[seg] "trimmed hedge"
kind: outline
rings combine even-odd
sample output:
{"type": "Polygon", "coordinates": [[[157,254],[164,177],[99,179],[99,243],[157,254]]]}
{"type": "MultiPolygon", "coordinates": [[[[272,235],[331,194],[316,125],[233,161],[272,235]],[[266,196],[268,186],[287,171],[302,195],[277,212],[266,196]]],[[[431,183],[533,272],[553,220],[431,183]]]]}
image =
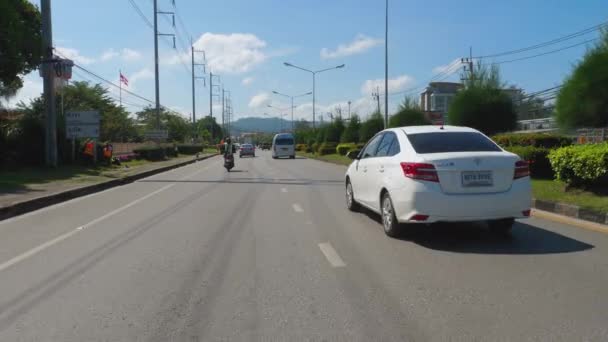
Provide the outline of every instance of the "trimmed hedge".
{"type": "Polygon", "coordinates": [[[566,136],[556,134],[542,133],[514,133],[510,134],[501,134],[493,136],[492,139],[498,144],[507,149],[511,146],[531,146],[551,149],[559,147],[568,146],[572,144],[572,139],[566,136]]]}
{"type": "Polygon", "coordinates": [[[531,176],[537,178],[554,178],[554,173],[548,158],[550,150],[546,148],[530,146],[512,146],[507,148],[508,151],[517,154],[522,160],[529,161],[531,176]]]}
{"type": "Polygon", "coordinates": [[[344,156],[351,150],[356,149],[356,144],[354,143],[342,143],[336,146],[336,152],[340,155],[344,156]]]}
{"type": "Polygon", "coordinates": [[[160,146],[149,145],[151,146],[143,146],[133,150],[133,152],[137,154],[139,158],[141,158],[152,161],[156,161],[165,159],[165,148],[160,146]]]}
{"type": "Polygon", "coordinates": [[[602,186],[608,185],[608,143],[598,144],[575,145],[564,147],[551,151],[548,156],[551,165],[555,173],[556,179],[563,181],[569,186],[581,186],[585,187],[602,186]]]}
{"type": "Polygon", "coordinates": [[[318,147],[317,154],[322,155],[335,154],[336,152],[336,150],[337,144],[332,142],[327,142],[322,144],[318,147]]]}
{"type": "Polygon", "coordinates": [[[165,145],[163,147],[165,151],[165,155],[168,157],[177,157],[178,155],[178,150],[176,145],[165,145]]]}
{"type": "Polygon", "coordinates": [[[193,155],[197,153],[201,153],[203,150],[203,145],[193,144],[179,144],[177,147],[180,154],[193,155]]]}

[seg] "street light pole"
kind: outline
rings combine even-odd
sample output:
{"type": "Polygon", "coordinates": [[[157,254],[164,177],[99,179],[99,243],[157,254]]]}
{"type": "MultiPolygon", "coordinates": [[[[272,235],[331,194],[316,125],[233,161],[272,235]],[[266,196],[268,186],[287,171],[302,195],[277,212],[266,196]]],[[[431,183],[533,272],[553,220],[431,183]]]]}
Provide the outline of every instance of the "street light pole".
{"type": "Polygon", "coordinates": [[[385,1],[386,7],[385,5],[386,10],[385,15],[385,89],[384,93],[385,101],[385,108],[384,129],[388,128],[388,71],[388,0],[385,1]]]}
{"type": "Polygon", "coordinates": [[[273,91],[274,94],[287,97],[290,98],[291,102],[291,130],[295,135],[294,124],[294,98],[311,95],[312,94],[314,94],[314,92],[310,92],[294,96],[285,94],[275,91],[273,91]]]}
{"type": "Polygon", "coordinates": [[[285,66],[291,67],[305,71],[311,73],[313,78],[313,89],[312,93],[313,97],[313,131],[316,127],[315,123],[316,111],[316,74],[319,73],[330,70],[344,68],[346,64],[343,64],[333,67],[319,70],[315,71],[303,68],[292,64],[287,62],[283,62],[285,66]]]}

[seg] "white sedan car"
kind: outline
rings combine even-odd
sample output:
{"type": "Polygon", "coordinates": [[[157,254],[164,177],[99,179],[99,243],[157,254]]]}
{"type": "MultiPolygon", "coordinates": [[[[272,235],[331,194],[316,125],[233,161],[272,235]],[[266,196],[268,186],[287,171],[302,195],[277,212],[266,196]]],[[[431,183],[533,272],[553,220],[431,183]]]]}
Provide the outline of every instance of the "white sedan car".
{"type": "Polygon", "coordinates": [[[348,209],[355,211],[361,205],[381,215],[385,232],[388,236],[395,236],[401,223],[422,223],[476,221],[487,221],[490,229],[502,233],[508,233],[516,219],[530,216],[531,198],[531,189],[528,164],[516,155],[504,150],[483,134],[473,128],[450,126],[411,126],[384,130],[374,136],[354,159],[346,173],[346,201],[348,209]]]}

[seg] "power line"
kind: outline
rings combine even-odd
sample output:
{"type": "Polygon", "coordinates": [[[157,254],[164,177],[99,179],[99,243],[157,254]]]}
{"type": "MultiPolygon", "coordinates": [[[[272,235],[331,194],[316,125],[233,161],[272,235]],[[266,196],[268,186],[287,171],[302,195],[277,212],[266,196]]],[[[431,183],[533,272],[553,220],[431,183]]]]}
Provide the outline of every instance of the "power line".
{"type": "Polygon", "coordinates": [[[514,50],[506,51],[498,53],[481,56],[473,57],[477,59],[487,58],[491,58],[520,53],[536,49],[555,44],[578,37],[582,36],[595,31],[607,25],[608,25],[608,22],[604,22],[594,26],[574,33],[551,40],[530,46],[514,50]]]}
{"type": "Polygon", "coordinates": [[[543,56],[563,51],[572,48],[587,44],[594,41],[598,40],[600,38],[594,38],[585,41],[558,49],[530,56],[515,59],[502,61],[491,63],[497,65],[501,64],[505,64],[519,61],[526,60],[543,56]]]}

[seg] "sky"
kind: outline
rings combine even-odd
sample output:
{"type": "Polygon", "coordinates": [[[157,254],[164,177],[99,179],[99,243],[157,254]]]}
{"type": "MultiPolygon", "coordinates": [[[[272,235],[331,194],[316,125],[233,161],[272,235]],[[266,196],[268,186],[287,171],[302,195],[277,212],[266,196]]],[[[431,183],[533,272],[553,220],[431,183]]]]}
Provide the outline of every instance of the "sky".
{"type": "MultiPolygon", "coordinates": [[[[371,94],[377,87],[384,93],[384,41],[385,9],[383,0],[288,1],[284,0],[174,0],[157,0],[160,11],[177,12],[175,29],[170,15],[158,14],[159,33],[177,33],[177,49],[173,49],[171,37],[159,38],[160,103],[190,118],[192,111],[190,37],[197,50],[205,50],[206,61],[200,52],[196,54],[196,63],[206,62],[206,68],[195,66],[196,75],[205,78],[196,80],[196,117],[209,115],[209,71],[220,76],[213,81],[231,93],[234,118],[289,113],[289,99],[271,93],[276,91],[290,95],[299,95],[312,91],[312,74],[282,64],[288,62],[306,69],[319,70],[345,64],[344,68],[318,73],[316,79],[316,114],[328,119],[327,113],[339,107],[346,113],[350,100],[351,110],[366,118],[377,105],[371,94]]],[[[417,96],[431,78],[444,79],[444,70],[455,71],[445,81],[457,81],[460,77],[460,58],[469,56],[471,47],[473,57],[486,56],[531,46],[580,31],[607,21],[608,0],[513,0],[509,1],[453,0],[389,0],[388,49],[389,71],[389,110],[393,112],[406,94],[417,96]]],[[[153,21],[152,0],[53,0],[52,5],[54,46],[59,54],[72,59],[80,66],[118,84],[120,69],[129,81],[128,90],[149,99],[154,100],[154,34],[145,20],[153,21]],[[146,20],[139,15],[132,3],[138,6],[146,20]]],[[[584,44],[555,53],[500,65],[502,80],[529,93],[561,84],[590,45],[584,44]]],[[[480,59],[484,63],[507,61],[553,51],[592,39],[600,35],[595,31],[560,43],[516,54],[480,59]]],[[[26,76],[24,87],[9,104],[37,96],[42,91],[42,81],[37,72],[26,76]]],[[[312,119],[312,96],[295,98],[295,119],[312,119]]],[[[129,111],[135,112],[149,103],[123,92],[124,105],[129,111]]],[[[72,80],[98,80],[77,68],[72,80]]],[[[214,117],[221,113],[221,100],[214,97],[214,117]]],[[[118,89],[108,86],[112,96],[119,99],[118,89]]]]}

